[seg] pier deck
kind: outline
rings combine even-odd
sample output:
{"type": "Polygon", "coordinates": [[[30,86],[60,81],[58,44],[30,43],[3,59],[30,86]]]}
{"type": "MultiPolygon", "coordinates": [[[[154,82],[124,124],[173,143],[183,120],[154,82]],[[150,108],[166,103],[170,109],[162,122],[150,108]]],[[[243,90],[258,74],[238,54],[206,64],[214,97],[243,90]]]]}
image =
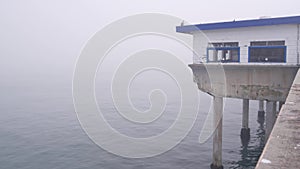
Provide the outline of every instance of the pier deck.
{"type": "Polygon", "coordinates": [[[278,116],[270,136],[267,142],[263,152],[257,164],[256,169],[272,169],[276,168],[281,169],[298,169],[300,165],[300,69],[298,72],[292,85],[285,103],[282,108],[278,116]]]}

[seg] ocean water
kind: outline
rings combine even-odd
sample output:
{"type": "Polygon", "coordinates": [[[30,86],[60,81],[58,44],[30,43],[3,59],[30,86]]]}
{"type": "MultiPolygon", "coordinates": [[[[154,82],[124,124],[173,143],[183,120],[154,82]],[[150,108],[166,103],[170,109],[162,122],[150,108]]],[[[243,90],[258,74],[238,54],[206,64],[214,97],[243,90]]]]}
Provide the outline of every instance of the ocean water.
{"type": "MultiPolygon", "coordinates": [[[[198,138],[211,102],[211,96],[200,92],[200,110],[196,121],[192,129],[182,142],[169,151],[155,157],[138,159],[125,158],[109,153],[102,149],[91,141],[80,125],[73,106],[72,93],[72,81],[70,77],[65,78],[39,75],[35,77],[5,80],[0,85],[0,169],[7,169],[96,169],[170,169],[208,169],[212,160],[212,137],[205,144],[199,144],[198,138]]],[[[251,130],[251,139],[247,146],[242,145],[240,135],[242,112],[242,100],[236,99],[226,99],[223,123],[223,162],[224,168],[254,168],[264,145],[264,126],[257,121],[258,102],[250,100],[250,116],[249,123],[251,130]]],[[[170,94],[166,108],[166,114],[148,127],[141,127],[136,124],[131,124],[118,116],[116,111],[109,98],[104,92],[106,88],[96,88],[96,94],[105,116],[113,127],[132,137],[148,137],[163,131],[174,121],[174,114],[178,106],[178,98],[170,85],[155,83],[150,82],[157,82],[161,80],[145,80],[142,76],[132,88],[132,95],[133,105],[140,109],[147,109],[150,105],[146,94],[151,89],[151,85],[159,86],[165,89],[167,94],[170,94]]]]}

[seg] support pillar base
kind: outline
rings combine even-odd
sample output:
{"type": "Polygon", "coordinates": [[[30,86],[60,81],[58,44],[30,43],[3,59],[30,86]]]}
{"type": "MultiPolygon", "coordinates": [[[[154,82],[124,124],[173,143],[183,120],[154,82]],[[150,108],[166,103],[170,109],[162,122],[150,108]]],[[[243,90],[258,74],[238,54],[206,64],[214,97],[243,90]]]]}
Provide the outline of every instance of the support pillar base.
{"type": "Polygon", "coordinates": [[[242,128],[241,131],[241,135],[240,133],[241,139],[245,140],[249,140],[250,138],[250,128],[242,128]]]}
{"type": "Polygon", "coordinates": [[[264,124],[265,118],[265,111],[258,111],[257,122],[261,124],[262,126],[264,124]]]}
{"type": "Polygon", "coordinates": [[[261,118],[265,116],[265,111],[258,111],[258,117],[261,118]]]}
{"type": "Polygon", "coordinates": [[[222,164],[221,166],[217,166],[213,164],[211,164],[210,167],[212,169],[223,169],[223,168],[222,164]]]}

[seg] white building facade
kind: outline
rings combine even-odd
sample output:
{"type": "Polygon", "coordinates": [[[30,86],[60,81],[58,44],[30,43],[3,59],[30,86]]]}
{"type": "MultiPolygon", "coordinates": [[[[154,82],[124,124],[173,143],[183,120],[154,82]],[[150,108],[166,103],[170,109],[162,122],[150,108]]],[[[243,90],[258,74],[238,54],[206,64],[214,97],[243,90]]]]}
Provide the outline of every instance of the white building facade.
{"type": "Polygon", "coordinates": [[[243,63],[262,63],[299,64],[299,51],[300,47],[299,32],[300,16],[294,16],[290,17],[272,18],[238,21],[214,23],[203,24],[182,26],[177,27],[177,32],[190,34],[193,35],[193,46],[194,52],[193,61],[195,64],[203,62],[221,62],[226,63],[230,62],[243,63]]]}

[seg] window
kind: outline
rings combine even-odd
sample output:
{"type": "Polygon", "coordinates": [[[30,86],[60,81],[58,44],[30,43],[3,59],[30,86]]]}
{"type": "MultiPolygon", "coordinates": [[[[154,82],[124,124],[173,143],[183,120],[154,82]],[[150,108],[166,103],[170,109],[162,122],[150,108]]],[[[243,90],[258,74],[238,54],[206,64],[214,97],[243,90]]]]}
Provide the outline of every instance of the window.
{"type": "Polygon", "coordinates": [[[238,45],[238,42],[226,42],[224,43],[210,43],[208,44],[207,53],[207,61],[210,62],[239,62],[240,54],[240,49],[238,45]]]}
{"type": "Polygon", "coordinates": [[[209,43],[209,47],[238,47],[238,42],[227,42],[225,43],[209,43]]]}
{"type": "Polygon", "coordinates": [[[285,41],[253,41],[255,42],[251,42],[250,45],[251,46],[283,46],[285,45],[285,41]]]}
{"type": "Polygon", "coordinates": [[[250,45],[248,53],[249,53],[249,59],[248,57],[249,62],[286,62],[286,50],[285,41],[253,41],[255,42],[251,42],[250,45]]]}

